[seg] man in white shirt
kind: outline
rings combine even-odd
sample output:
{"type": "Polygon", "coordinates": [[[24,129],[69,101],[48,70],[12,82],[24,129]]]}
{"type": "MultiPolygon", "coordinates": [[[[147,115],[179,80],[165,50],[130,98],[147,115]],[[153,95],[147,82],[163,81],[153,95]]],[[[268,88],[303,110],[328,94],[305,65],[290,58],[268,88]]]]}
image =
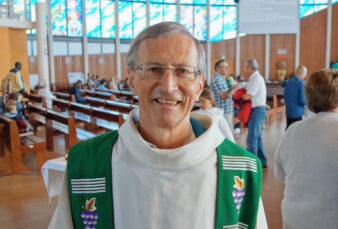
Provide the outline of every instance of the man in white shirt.
{"type": "Polygon", "coordinates": [[[262,137],[262,129],[266,111],[266,86],[263,77],[258,70],[259,66],[257,61],[255,59],[251,59],[245,62],[245,66],[246,78],[248,79],[248,83],[246,87],[247,92],[241,97],[245,100],[251,99],[252,103],[252,110],[249,122],[248,123],[248,133],[246,142],[248,151],[249,151],[255,155],[261,160],[263,168],[267,168],[267,159],[265,153],[262,137]]]}
{"type": "Polygon", "coordinates": [[[110,132],[75,146],[70,150],[65,178],[58,206],[51,222],[49,228],[77,228],[156,229],[160,228],[169,229],[192,228],[196,229],[227,228],[263,228],[266,224],[262,207],[258,212],[261,183],[261,169],[260,161],[250,153],[223,137],[213,118],[206,115],[189,113],[204,87],[206,66],[203,47],[184,27],[176,23],[166,22],[151,26],[138,35],[132,43],[126,59],[128,76],[131,89],[139,98],[139,120],[133,118],[136,114],[134,109],[118,132],[110,132]]]}

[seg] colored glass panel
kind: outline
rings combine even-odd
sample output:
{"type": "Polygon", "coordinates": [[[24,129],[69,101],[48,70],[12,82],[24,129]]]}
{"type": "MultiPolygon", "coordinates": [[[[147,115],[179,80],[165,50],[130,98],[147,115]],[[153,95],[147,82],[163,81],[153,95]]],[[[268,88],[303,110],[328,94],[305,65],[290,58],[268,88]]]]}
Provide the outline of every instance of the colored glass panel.
{"type": "Polygon", "coordinates": [[[223,9],[223,40],[230,39],[236,37],[237,23],[237,19],[236,15],[237,11],[237,7],[233,6],[225,6],[223,9]]]}
{"type": "Polygon", "coordinates": [[[119,4],[119,20],[120,38],[123,39],[132,39],[132,14],[133,16],[132,7],[132,2],[126,2],[120,1],[119,4]]]}
{"type": "Polygon", "coordinates": [[[207,39],[207,17],[206,6],[194,6],[194,37],[199,40],[204,41],[207,39]]]}
{"type": "Polygon", "coordinates": [[[100,24],[100,4],[99,0],[86,0],[86,22],[87,36],[91,38],[99,38],[101,37],[100,24]]]}
{"type": "Polygon", "coordinates": [[[175,0],[163,0],[164,3],[175,3],[176,5],[177,1],[175,0]]]}
{"type": "Polygon", "coordinates": [[[175,5],[168,4],[164,4],[163,8],[164,10],[164,21],[168,21],[177,22],[177,6],[175,5]]]}
{"type": "Polygon", "coordinates": [[[301,5],[299,11],[300,18],[306,17],[307,16],[315,12],[314,11],[313,5],[301,5]]]}
{"type": "Polygon", "coordinates": [[[13,8],[14,18],[21,20],[24,20],[25,18],[25,8],[24,10],[25,5],[24,0],[14,0],[13,3],[13,8]]]}
{"type": "Polygon", "coordinates": [[[205,0],[193,0],[193,4],[200,5],[206,5],[207,3],[207,1],[205,0]]]}
{"type": "Polygon", "coordinates": [[[67,36],[67,29],[66,10],[66,0],[51,0],[51,5],[52,25],[52,31],[53,35],[62,36],[67,36]]]}
{"type": "Polygon", "coordinates": [[[194,24],[193,17],[193,6],[191,5],[181,5],[181,18],[180,23],[184,26],[193,34],[193,22],[194,24]]]}
{"type": "Polygon", "coordinates": [[[313,0],[300,0],[300,4],[313,4],[313,0]]]}
{"type": "Polygon", "coordinates": [[[333,0],[332,3],[333,4],[337,3],[338,1],[338,0],[333,0]]]}
{"type": "Polygon", "coordinates": [[[150,4],[150,25],[153,25],[158,23],[163,22],[163,4],[150,4]]]}
{"type": "Polygon", "coordinates": [[[328,0],[314,0],[314,4],[327,4],[328,2],[328,0]]]}
{"type": "Polygon", "coordinates": [[[180,0],[180,3],[183,4],[193,4],[194,0],[180,0]]]}
{"type": "Polygon", "coordinates": [[[223,39],[223,25],[222,27],[223,21],[223,15],[222,17],[223,11],[222,13],[223,9],[222,7],[217,7],[211,6],[210,9],[210,41],[219,41],[223,39]]]}
{"type": "Polygon", "coordinates": [[[146,28],[146,3],[135,3],[134,1],[133,6],[133,29],[134,27],[133,33],[133,37],[135,37],[142,31],[146,28]]]}
{"type": "Polygon", "coordinates": [[[105,38],[114,38],[115,36],[115,14],[114,9],[115,11],[114,5],[114,1],[108,0],[101,0],[101,21],[102,37],[105,38]]]}
{"type": "Polygon", "coordinates": [[[67,0],[67,14],[68,32],[68,36],[73,36],[78,37],[82,36],[82,13],[81,0],[67,0]]]}
{"type": "Polygon", "coordinates": [[[327,8],[327,5],[314,5],[314,11],[317,12],[323,9],[327,8]]]}

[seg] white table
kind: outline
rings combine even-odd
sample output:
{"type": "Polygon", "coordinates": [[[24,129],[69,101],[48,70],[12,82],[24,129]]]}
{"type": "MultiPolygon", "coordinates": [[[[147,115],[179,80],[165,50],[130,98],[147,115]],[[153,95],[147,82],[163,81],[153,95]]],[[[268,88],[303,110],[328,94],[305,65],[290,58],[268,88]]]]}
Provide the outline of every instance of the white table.
{"type": "Polygon", "coordinates": [[[41,171],[47,191],[48,192],[49,200],[50,201],[52,197],[56,196],[60,194],[63,178],[67,163],[63,156],[58,158],[52,159],[45,162],[41,169],[41,171]]]}

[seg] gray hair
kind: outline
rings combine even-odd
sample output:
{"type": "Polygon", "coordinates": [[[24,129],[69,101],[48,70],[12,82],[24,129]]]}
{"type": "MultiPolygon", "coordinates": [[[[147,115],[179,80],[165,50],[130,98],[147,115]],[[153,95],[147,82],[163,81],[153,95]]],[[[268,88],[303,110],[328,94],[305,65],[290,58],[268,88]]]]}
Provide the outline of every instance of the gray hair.
{"type": "Polygon", "coordinates": [[[180,35],[182,34],[186,35],[191,38],[194,42],[196,46],[199,55],[198,60],[198,67],[202,74],[205,74],[206,70],[206,61],[205,52],[200,42],[196,39],[193,36],[185,27],[177,23],[173,22],[163,22],[149,27],[140,33],[133,41],[130,47],[126,57],[126,62],[127,68],[132,69],[136,67],[139,46],[142,41],[150,38],[154,39],[176,35],[180,35]]]}
{"type": "Polygon", "coordinates": [[[259,65],[256,59],[250,59],[246,61],[246,65],[251,67],[253,70],[257,71],[259,69],[259,65]]]}

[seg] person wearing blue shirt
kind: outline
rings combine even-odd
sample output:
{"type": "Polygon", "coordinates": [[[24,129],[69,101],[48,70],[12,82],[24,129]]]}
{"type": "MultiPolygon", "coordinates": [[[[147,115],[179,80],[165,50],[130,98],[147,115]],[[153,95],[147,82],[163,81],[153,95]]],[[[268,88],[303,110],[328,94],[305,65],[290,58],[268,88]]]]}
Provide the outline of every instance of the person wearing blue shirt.
{"type": "Polygon", "coordinates": [[[304,83],[303,81],[307,75],[307,69],[304,65],[300,65],[297,69],[294,76],[289,80],[285,82],[284,97],[286,108],[287,124],[286,129],[294,122],[302,120],[302,116],[304,113],[304,107],[306,104],[306,100],[304,92],[304,83]]]}
{"type": "Polygon", "coordinates": [[[70,90],[70,94],[74,94],[75,96],[76,102],[78,103],[85,104],[85,99],[82,95],[81,97],[81,88],[83,84],[81,80],[78,80],[73,86],[70,90]]]}
{"type": "Polygon", "coordinates": [[[102,79],[100,82],[99,87],[98,85],[98,89],[108,90],[107,89],[106,84],[107,86],[107,80],[106,79],[102,79]]]}

